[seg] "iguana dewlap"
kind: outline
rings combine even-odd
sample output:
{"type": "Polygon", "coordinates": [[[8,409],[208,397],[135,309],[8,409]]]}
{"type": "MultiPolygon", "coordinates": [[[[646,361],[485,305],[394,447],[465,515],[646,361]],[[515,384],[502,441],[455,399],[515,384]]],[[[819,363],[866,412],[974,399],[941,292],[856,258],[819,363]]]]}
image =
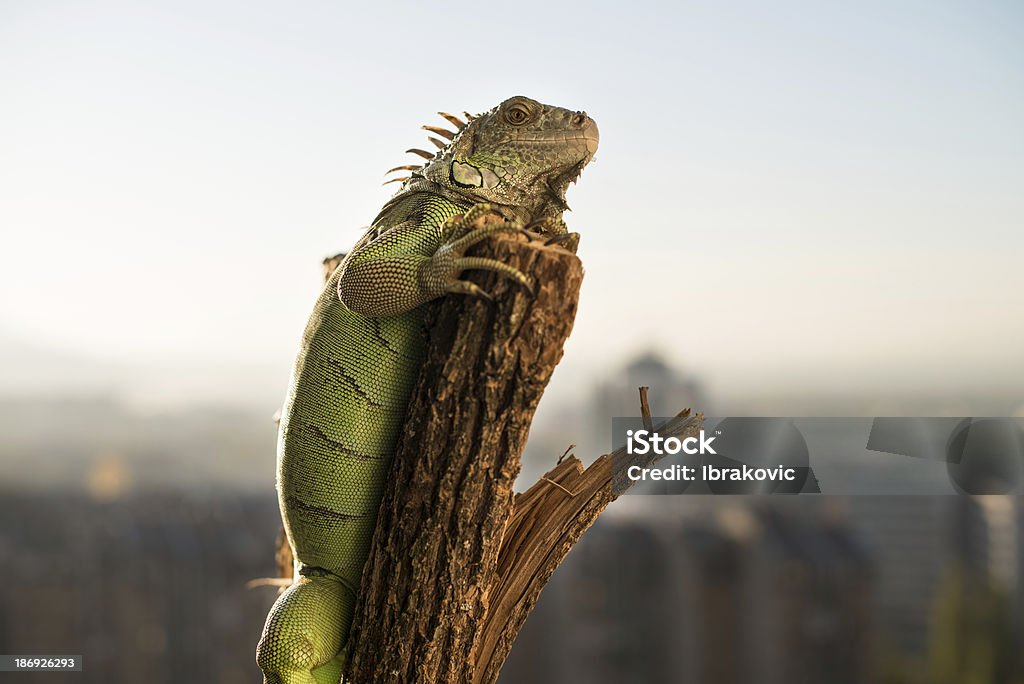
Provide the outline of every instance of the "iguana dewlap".
{"type": "Polygon", "coordinates": [[[282,517],[295,560],[295,579],[272,606],[256,653],[267,683],[337,684],[343,667],[345,645],[385,483],[425,348],[424,303],[449,293],[487,296],[478,286],[459,277],[465,269],[497,271],[529,287],[530,278],[500,261],[464,255],[467,248],[496,233],[521,231],[525,226],[542,233],[567,234],[561,215],[567,207],[564,193],[597,151],[597,125],[584,113],[546,105],[516,96],[465,123],[452,115],[442,114],[458,131],[424,127],[448,140],[430,139],[441,149],[435,154],[412,149],[427,161],[421,166],[398,167],[412,172],[328,281],[307,324],[282,413],[278,449],[278,491],[282,517]]]}

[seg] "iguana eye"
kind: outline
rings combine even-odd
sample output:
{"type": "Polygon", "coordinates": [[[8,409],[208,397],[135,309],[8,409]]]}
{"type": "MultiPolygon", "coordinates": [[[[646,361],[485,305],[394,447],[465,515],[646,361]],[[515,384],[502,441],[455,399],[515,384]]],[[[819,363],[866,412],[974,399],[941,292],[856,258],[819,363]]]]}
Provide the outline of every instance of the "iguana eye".
{"type": "Polygon", "coordinates": [[[523,105],[518,103],[512,105],[506,110],[504,115],[507,122],[513,125],[521,125],[525,123],[531,118],[531,111],[523,105]]]}

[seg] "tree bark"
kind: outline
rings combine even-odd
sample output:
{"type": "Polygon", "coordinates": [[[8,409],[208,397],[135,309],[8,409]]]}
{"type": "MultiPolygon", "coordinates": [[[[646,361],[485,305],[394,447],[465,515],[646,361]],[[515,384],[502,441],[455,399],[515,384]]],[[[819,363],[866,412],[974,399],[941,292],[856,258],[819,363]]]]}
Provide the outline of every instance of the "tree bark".
{"type": "MultiPolygon", "coordinates": [[[[494,301],[452,295],[432,306],[428,352],[410,404],[407,423],[388,480],[348,642],[347,683],[412,682],[489,684],[495,681],[521,627],[554,569],[614,496],[612,458],[604,455],[586,470],[574,456],[561,463],[527,491],[514,497],[513,486],[533,415],[573,325],[583,271],[578,257],[562,248],[520,236],[493,239],[477,248],[475,254],[500,260],[532,276],[537,283],[535,296],[506,278],[477,272],[470,278],[494,295],[494,301]]],[[[681,416],[661,434],[697,434],[702,417],[681,416]]]]}

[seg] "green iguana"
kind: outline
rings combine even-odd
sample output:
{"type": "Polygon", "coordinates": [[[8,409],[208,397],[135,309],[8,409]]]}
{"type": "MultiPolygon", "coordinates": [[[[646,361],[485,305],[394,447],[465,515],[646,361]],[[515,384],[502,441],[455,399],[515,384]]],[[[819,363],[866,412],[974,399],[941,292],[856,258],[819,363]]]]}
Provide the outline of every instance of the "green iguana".
{"type": "Polygon", "coordinates": [[[401,187],[329,279],[307,324],[282,413],[278,446],[278,492],[283,521],[295,561],[294,580],[271,607],[255,656],[268,684],[338,684],[344,663],[344,649],[385,483],[426,345],[423,304],[451,292],[490,298],[479,286],[458,277],[465,269],[494,270],[531,288],[530,278],[500,261],[465,255],[466,249],[493,234],[529,230],[570,242],[574,240],[561,218],[567,189],[597,151],[597,125],[585,113],[544,105],[524,97],[511,98],[484,114],[461,118],[440,113],[458,132],[431,126],[422,127],[446,139],[430,138],[440,151],[409,150],[427,160],[422,166],[402,166],[390,171],[411,171],[401,187]]]}

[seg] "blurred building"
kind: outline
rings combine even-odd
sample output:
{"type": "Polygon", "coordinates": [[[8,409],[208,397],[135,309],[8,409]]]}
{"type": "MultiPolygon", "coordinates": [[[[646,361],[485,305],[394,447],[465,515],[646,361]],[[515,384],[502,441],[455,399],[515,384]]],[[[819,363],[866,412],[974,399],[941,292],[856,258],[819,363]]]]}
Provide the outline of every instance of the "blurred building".
{"type": "MultiPolygon", "coordinates": [[[[276,595],[271,588],[246,589],[246,581],[275,574],[274,538],[279,526],[276,500],[271,491],[262,496],[224,492],[221,497],[207,498],[164,492],[147,492],[111,503],[60,489],[49,494],[21,493],[8,489],[0,494],[0,654],[83,655],[84,671],[69,676],[82,683],[108,684],[116,682],[243,684],[261,681],[254,654],[265,615],[276,595]]],[[[15,676],[20,684],[54,682],[54,673],[22,673],[15,676]]]]}
{"type": "Polygon", "coordinates": [[[933,600],[949,559],[951,519],[949,505],[957,498],[952,496],[859,496],[846,499],[847,513],[852,532],[871,555],[877,567],[878,579],[873,597],[872,612],[875,618],[879,641],[901,653],[922,654],[928,646],[929,627],[933,600]]]}
{"type": "MultiPolygon", "coordinates": [[[[965,570],[969,581],[986,585],[1013,602],[1020,616],[1024,599],[1019,581],[1024,563],[1021,552],[1022,508],[1019,497],[987,496],[869,496],[851,497],[845,501],[850,526],[860,543],[869,550],[879,570],[873,609],[881,642],[902,653],[923,655],[929,647],[934,620],[935,601],[944,582],[955,569],[965,570]]],[[[1018,618],[1018,634],[1024,635],[1024,622],[1018,618]]]]}
{"type": "Polygon", "coordinates": [[[612,450],[612,419],[616,417],[640,417],[640,409],[638,387],[648,385],[650,409],[658,416],[673,416],[686,407],[709,415],[707,398],[700,382],[668,364],[661,356],[653,352],[647,352],[610,371],[570,401],[555,405],[543,403],[531,428],[530,437],[523,456],[523,470],[518,489],[526,488],[554,465],[570,444],[576,445],[575,452],[585,463],[612,450]]]}
{"type": "Polygon", "coordinates": [[[1018,576],[1021,560],[1019,533],[1019,524],[1021,508],[1019,497],[1007,496],[959,496],[951,503],[954,516],[953,537],[953,555],[970,574],[987,580],[999,592],[1012,596],[1019,593],[1018,576]]]}
{"type": "Polygon", "coordinates": [[[649,402],[654,413],[659,416],[673,416],[685,407],[709,414],[706,396],[701,384],[695,379],[674,368],[661,356],[654,352],[647,352],[633,358],[618,372],[598,384],[594,391],[593,410],[597,424],[607,428],[603,436],[606,441],[611,431],[610,422],[613,417],[631,417],[640,416],[638,386],[649,386],[649,402]]]}
{"type": "Polygon", "coordinates": [[[599,521],[559,569],[523,631],[502,676],[502,682],[598,683],[627,681],[714,684],[816,682],[858,683],[870,681],[870,612],[873,575],[870,562],[846,527],[747,501],[717,499],[722,505],[695,515],[651,518],[610,516],[599,521]]]}

